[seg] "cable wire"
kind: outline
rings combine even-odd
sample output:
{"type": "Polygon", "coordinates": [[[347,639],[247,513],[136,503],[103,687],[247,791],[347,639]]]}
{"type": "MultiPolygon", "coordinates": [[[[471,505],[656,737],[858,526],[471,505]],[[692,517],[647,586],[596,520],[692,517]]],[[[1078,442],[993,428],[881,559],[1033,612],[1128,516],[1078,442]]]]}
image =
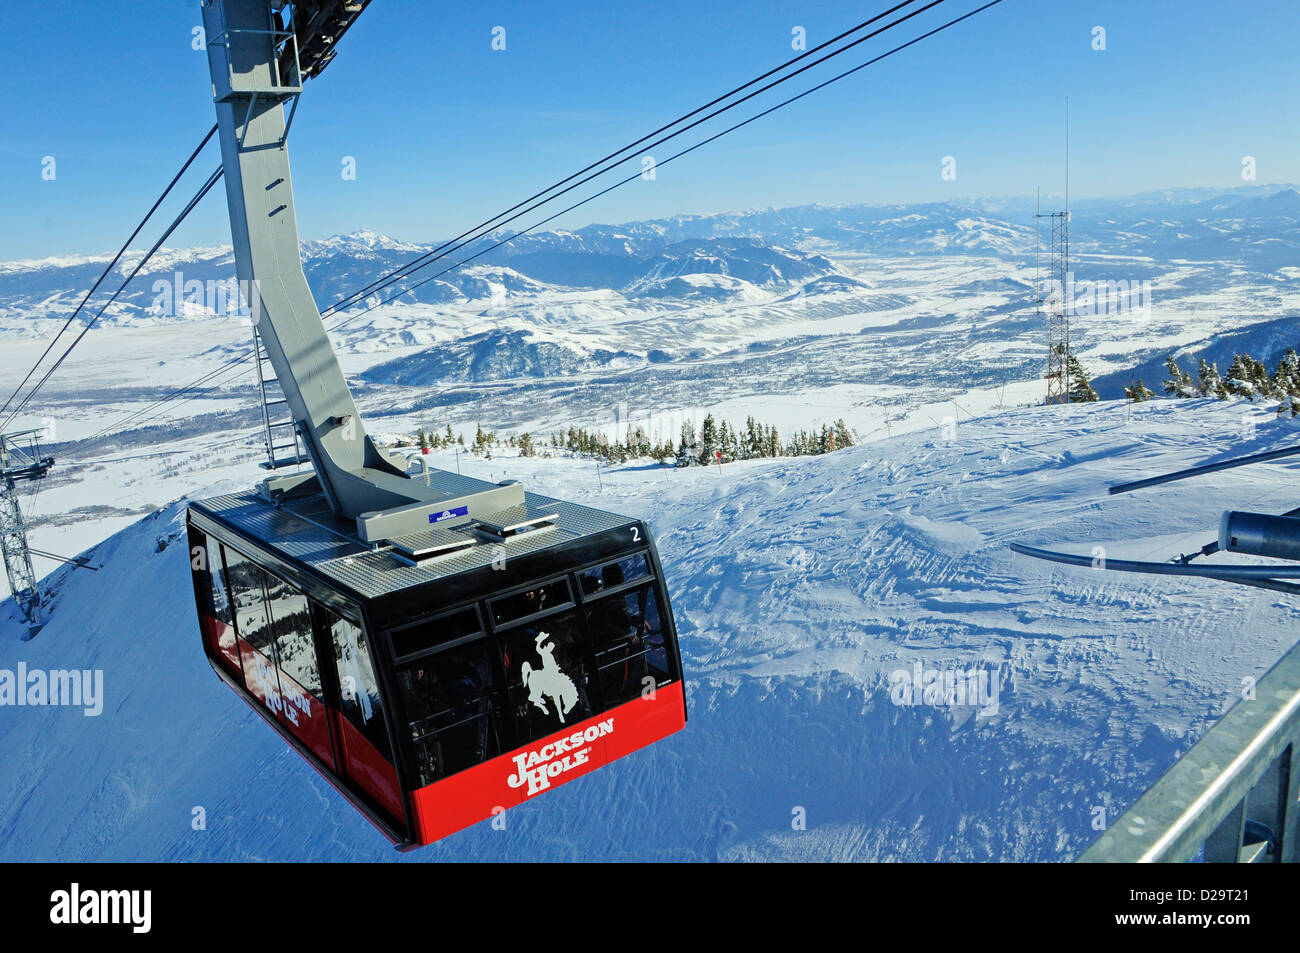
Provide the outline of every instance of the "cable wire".
{"type": "MultiPolygon", "coordinates": [[[[991,0],[986,4],[850,69],[843,72],[716,133],[657,163],[657,168],[686,155],[726,135],[919,42],[1003,1],[991,0]]],[[[350,316],[330,330],[336,330],[367,313],[404,295],[473,260],[641,177],[642,173],[638,171],[587,197],[459,261],[440,272],[421,281],[350,316]]],[[[927,7],[912,13],[909,17],[924,11],[927,7]]],[[[934,0],[931,6],[944,0],[934,0]]]]}
{"type": "Polygon", "coordinates": [[[720,96],[577,171],[455,237],[442,245],[375,280],[363,288],[348,295],[328,307],[323,316],[348,305],[349,299],[362,297],[383,281],[416,264],[425,257],[483,228],[496,228],[505,223],[492,223],[600,165],[639,146],[651,138],[673,127],[802,60],[857,32],[917,0],[904,0],[891,8],[851,28],[720,96]]]}
{"type": "Polygon", "coordinates": [[[41,388],[61,365],[109,307],[167,239],[222,176],[223,168],[218,166],[178,215],[106,302],[86,325],[58,359],[31,389],[17,407],[13,410],[0,428],[6,427],[27,405],[41,388]]]}
{"type": "MultiPolygon", "coordinates": [[[[374,291],[380,291],[475,241],[491,232],[556,199],[630,161],[635,156],[627,156],[587,176],[546,198],[534,203],[503,220],[487,227],[479,226],[419,256],[407,265],[393,271],[365,288],[346,297],[323,311],[322,318],[355,303],[354,299],[374,291]]],[[[875,37],[888,31],[940,4],[946,0],[932,0],[928,4],[856,40],[742,97],[647,145],[646,149],[655,148],[728,111],[875,37]]],[[[886,16],[908,4],[902,3],[854,29],[859,29],[886,16]]],[[[530,201],[526,200],[488,221],[492,222],[530,201]]],[[[705,106],[663,128],[668,128],[709,107],[705,106]]],[[[637,141],[634,145],[642,143],[658,133],[653,133],[637,141]]],[[[740,90],[761,80],[761,78],[744,85],[740,90]]],[[[567,182],[581,174],[581,172],[562,181],[567,182]]],[[[591,169],[605,160],[586,167],[591,169]]],[[[639,172],[631,178],[641,177],[639,172]]],[[[763,75],[770,75],[778,69],[763,75]]]]}
{"type": "MultiPolygon", "coordinates": [[[[664,165],[753,122],[920,42],[999,4],[1003,0],[990,0],[984,4],[858,65],[840,73],[717,133],[655,164],[664,165]]],[[[143,418],[151,418],[167,404],[222,376],[234,372],[253,355],[251,347],[238,356],[229,360],[223,365],[161,398],[145,408],[131,413],[121,420],[72,445],[71,450],[85,447],[117,431],[133,421],[143,418]]],[[[349,316],[328,330],[337,331],[363,315],[509,242],[640,177],[640,171],[622,179],[565,209],[527,227],[452,265],[440,272],[394,295],[349,316]]],[[[887,29],[944,1],[934,0],[929,5],[911,13],[883,29],[887,29]]],[[[863,37],[854,44],[869,38],[863,37]]],[[[812,63],[804,70],[818,64],[812,63]]],[[[341,300],[354,297],[350,295],[341,300]]]]}
{"type": "Polygon", "coordinates": [[[58,340],[71,324],[137,236],[218,129],[215,123],[176,174],[99,276],[73,312],[22,380],[0,408],[0,414],[7,410],[11,403],[54,347],[58,340]]]}

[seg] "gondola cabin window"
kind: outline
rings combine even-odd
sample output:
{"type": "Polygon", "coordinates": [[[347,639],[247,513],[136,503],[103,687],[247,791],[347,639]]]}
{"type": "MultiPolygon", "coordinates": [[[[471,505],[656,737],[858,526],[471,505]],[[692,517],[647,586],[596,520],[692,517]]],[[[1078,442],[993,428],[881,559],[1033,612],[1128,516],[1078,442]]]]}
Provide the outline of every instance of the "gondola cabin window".
{"type": "Polygon", "coordinates": [[[191,528],[189,534],[191,549],[191,562],[202,632],[212,655],[232,674],[242,678],[242,671],[236,639],[232,606],[225,577],[225,569],[221,544],[207,534],[191,528]]]}
{"type": "Polygon", "coordinates": [[[346,773],[394,816],[402,817],[403,809],[381,695],[370,645],[363,630],[349,621],[326,612],[339,687],[341,716],[338,720],[346,773]]]}
{"type": "Polygon", "coordinates": [[[398,683],[415,750],[419,785],[424,786],[503,753],[511,730],[505,719],[499,662],[489,641],[480,640],[429,655],[399,671],[398,683]]]}

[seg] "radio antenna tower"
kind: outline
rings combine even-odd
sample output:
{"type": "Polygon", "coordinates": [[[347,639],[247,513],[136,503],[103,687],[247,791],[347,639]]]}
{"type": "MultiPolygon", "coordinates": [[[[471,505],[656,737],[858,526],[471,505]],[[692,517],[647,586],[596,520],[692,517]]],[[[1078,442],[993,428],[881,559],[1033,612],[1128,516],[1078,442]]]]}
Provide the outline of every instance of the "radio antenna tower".
{"type": "Polygon", "coordinates": [[[31,636],[43,625],[40,592],[32,565],[25,524],[21,511],[16,487],[19,482],[42,479],[54,463],[54,458],[40,456],[38,440],[40,429],[0,434],[0,547],[14,599],[27,622],[31,636]]]}
{"type": "MultiPolygon", "coordinates": [[[[1046,404],[1069,403],[1071,383],[1069,377],[1070,348],[1069,309],[1071,276],[1069,270],[1069,101],[1066,97],[1065,210],[1046,214],[1041,213],[1041,199],[1036,214],[1036,219],[1050,218],[1050,250],[1048,276],[1050,293],[1044,296],[1041,284],[1035,292],[1039,317],[1046,320],[1049,346],[1047,370],[1045,377],[1047,384],[1046,404]]],[[[1036,243],[1036,280],[1038,277],[1038,247],[1036,243]]]]}

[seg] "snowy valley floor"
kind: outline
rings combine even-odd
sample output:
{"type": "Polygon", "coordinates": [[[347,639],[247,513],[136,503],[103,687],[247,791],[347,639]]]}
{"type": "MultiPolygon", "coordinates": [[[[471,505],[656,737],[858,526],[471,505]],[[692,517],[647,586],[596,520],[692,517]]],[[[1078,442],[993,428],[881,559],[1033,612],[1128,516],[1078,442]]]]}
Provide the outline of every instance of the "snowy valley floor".
{"type": "MultiPolygon", "coordinates": [[[[521,478],[531,489],[646,518],[655,530],[681,634],[691,717],[684,732],[507,813],[505,831],[481,824],[427,849],[399,856],[211,673],[200,649],[182,533],[184,500],[121,531],[90,551],[99,572],[59,570],[46,581],[56,596],[51,621],[35,640],[23,642],[12,601],[0,605],[0,667],[103,669],[105,702],[99,718],[71,708],[0,708],[0,855],[5,859],[291,860],[590,859],[753,860],[1070,860],[1092,840],[1094,808],[1120,813],[1239,696],[1243,678],[1260,676],[1294,641],[1298,613],[1288,596],[1200,580],[1124,575],[1044,564],[1009,552],[1014,541],[1122,558],[1163,559],[1209,542],[1226,507],[1279,513],[1298,504],[1293,466],[1259,466],[1110,498],[1106,484],[1296,442],[1300,426],[1288,420],[1242,425],[1250,405],[1161,400],[1130,409],[1121,403],[1017,410],[899,436],[821,457],[678,470],[636,464],[603,473],[598,489],[593,463],[560,459],[460,460],[472,475],[521,478]],[[890,674],[931,670],[991,673],[998,699],[984,708],[894,704],[890,674]],[[194,807],[206,810],[207,829],[191,830],[194,807]],[[791,827],[801,807],[808,829],[791,827]]],[[[252,483],[250,472],[220,489],[252,483]]]]}

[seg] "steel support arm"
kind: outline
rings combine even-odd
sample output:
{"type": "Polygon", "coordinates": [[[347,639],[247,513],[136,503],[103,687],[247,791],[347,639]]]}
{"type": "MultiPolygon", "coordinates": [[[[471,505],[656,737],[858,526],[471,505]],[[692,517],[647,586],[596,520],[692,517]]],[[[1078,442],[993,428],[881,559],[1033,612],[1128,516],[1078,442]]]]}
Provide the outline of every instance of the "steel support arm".
{"type": "Polygon", "coordinates": [[[299,427],[322,489],[335,512],[358,521],[358,535],[372,541],[427,528],[429,513],[467,508],[463,520],[523,503],[523,489],[473,481],[440,490],[410,479],[377,447],[366,432],[334,352],[302,268],[287,145],[283,104],[301,93],[301,78],[294,57],[283,55],[297,41],[291,32],[277,31],[272,0],[202,0],[237,274],[292,414],[299,427]]]}

